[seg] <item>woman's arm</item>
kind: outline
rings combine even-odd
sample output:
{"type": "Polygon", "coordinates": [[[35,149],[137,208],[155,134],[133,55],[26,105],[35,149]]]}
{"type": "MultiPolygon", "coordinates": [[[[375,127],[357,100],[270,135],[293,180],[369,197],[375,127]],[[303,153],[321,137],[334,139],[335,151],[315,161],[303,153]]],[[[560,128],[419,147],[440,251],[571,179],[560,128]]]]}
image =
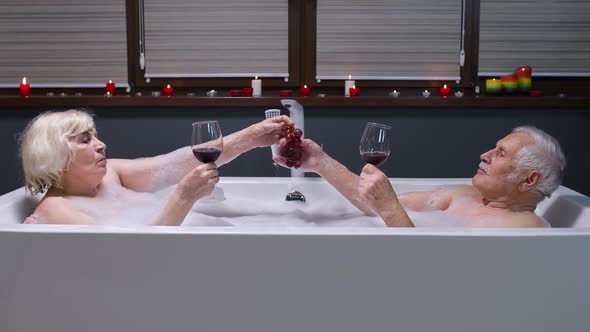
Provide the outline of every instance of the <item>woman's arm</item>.
{"type": "MultiPolygon", "coordinates": [[[[191,147],[187,146],[166,154],[153,157],[136,159],[109,159],[109,163],[113,168],[118,176],[121,185],[131,190],[143,192],[153,192],[177,183],[192,170],[201,164],[193,155],[191,147]]],[[[223,138],[224,149],[216,164],[219,166],[227,163],[243,153],[257,147],[268,146],[277,142],[292,122],[287,116],[281,116],[262,121],[223,138]]]]}

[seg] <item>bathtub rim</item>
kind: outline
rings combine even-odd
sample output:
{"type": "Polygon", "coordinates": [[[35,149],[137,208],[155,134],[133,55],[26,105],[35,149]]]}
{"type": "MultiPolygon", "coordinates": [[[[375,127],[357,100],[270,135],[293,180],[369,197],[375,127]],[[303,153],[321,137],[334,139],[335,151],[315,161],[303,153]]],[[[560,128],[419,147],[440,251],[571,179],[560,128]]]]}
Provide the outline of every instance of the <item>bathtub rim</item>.
{"type": "MultiPolygon", "coordinates": [[[[506,237],[579,236],[590,236],[590,227],[564,228],[442,228],[430,228],[426,227],[416,228],[344,227],[272,227],[267,226],[255,227],[189,226],[185,227],[171,226],[120,226],[98,225],[47,225],[25,224],[0,224],[0,233],[36,233],[57,234],[70,233],[93,234],[185,234],[234,235],[251,235],[270,236],[274,235],[297,236],[388,236],[396,235],[413,236],[458,236],[481,237],[506,237]]],[[[220,177],[220,183],[271,183],[276,184],[309,183],[326,183],[325,179],[318,177],[295,178],[283,177],[220,177]]],[[[471,178],[390,178],[390,182],[395,185],[412,184],[439,185],[471,184],[471,178]]],[[[24,186],[0,196],[0,207],[11,202],[13,197],[23,193],[24,186]]],[[[558,190],[563,194],[569,194],[586,196],[561,185],[558,190]]]]}

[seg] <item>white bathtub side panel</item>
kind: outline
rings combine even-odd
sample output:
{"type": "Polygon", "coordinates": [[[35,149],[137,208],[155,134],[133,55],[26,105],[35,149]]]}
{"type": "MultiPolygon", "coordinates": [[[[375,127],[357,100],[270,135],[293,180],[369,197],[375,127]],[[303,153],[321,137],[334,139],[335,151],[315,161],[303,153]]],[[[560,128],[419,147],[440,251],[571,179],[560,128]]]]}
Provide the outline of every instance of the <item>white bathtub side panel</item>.
{"type": "Polygon", "coordinates": [[[590,326],[590,268],[587,257],[590,247],[590,235],[512,237],[399,235],[320,235],[204,234],[122,234],[0,232],[0,325],[5,332],[205,331],[209,332],[396,331],[449,331],[458,332],[537,331],[583,332],[590,326]]]}

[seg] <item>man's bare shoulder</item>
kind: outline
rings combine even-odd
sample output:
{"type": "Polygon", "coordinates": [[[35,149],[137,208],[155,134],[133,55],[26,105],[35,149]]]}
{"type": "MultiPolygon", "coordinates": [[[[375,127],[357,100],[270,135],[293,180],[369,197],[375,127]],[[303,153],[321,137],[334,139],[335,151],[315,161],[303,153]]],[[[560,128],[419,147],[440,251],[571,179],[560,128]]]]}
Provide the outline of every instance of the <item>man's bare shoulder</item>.
{"type": "Polygon", "coordinates": [[[511,218],[507,223],[506,227],[525,228],[544,228],[545,224],[544,220],[532,212],[520,212],[515,214],[513,218],[511,218]]]}
{"type": "Polygon", "coordinates": [[[446,193],[445,194],[449,195],[453,198],[466,197],[464,196],[476,197],[480,197],[481,195],[477,189],[476,189],[471,185],[455,185],[457,186],[452,186],[444,189],[442,190],[446,193]]]}

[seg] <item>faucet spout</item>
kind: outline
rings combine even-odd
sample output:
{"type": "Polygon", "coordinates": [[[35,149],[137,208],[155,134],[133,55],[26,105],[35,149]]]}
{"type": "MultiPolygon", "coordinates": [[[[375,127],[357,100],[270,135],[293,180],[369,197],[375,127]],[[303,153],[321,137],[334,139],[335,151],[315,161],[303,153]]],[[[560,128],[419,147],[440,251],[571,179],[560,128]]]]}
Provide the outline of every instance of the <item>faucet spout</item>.
{"type": "MultiPolygon", "coordinates": [[[[304,125],[304,108],[300,103],[293,99],[282,99],[281,103],[289,112],[289,116],[294,123],[295,127],[300,129],[302,132],[301,138],[303,138],[305,134],[304,125]]],[[[292,168],[291,171],[291,177],[304,177],[304,172],[298,169],[292,168]]]]}

